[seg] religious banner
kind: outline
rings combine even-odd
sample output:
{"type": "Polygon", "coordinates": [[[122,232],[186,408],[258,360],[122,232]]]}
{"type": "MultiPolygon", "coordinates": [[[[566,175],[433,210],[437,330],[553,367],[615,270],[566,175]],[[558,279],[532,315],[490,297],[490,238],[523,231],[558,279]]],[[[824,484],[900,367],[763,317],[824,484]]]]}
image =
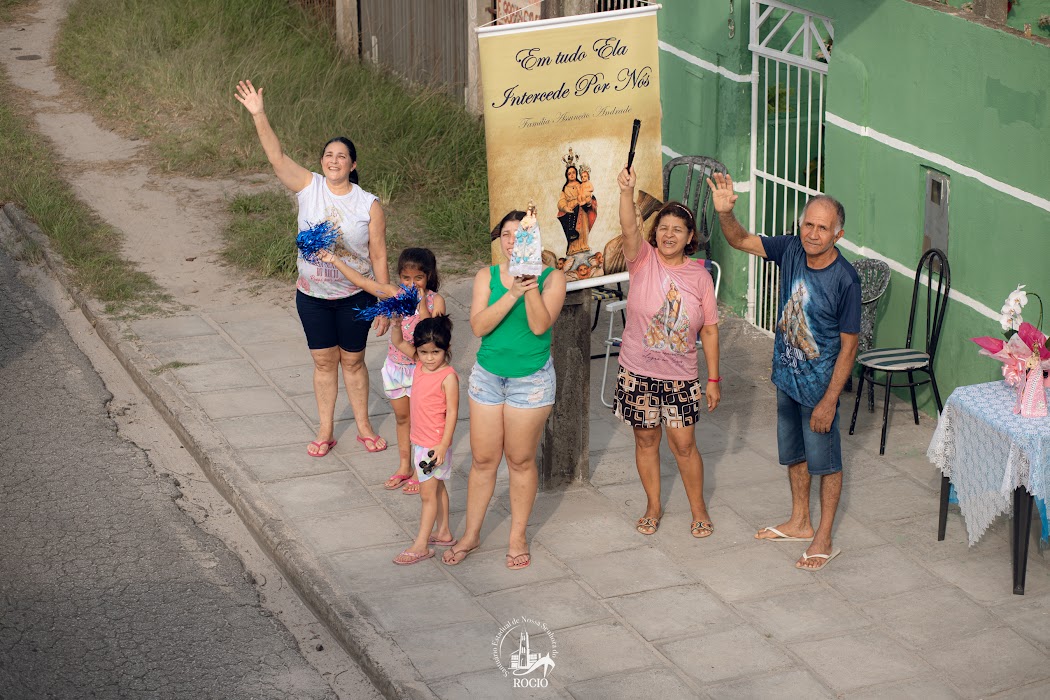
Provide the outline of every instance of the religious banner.
{"type": "MultiPolygon", "coordinates": [[[[618,215],[619,193],[617,175],[627,162],[634,120],[641,121],[633,164],[638,177],[637,193],[644,219],[662,195],[661,114],[658,65],[657,4],[646,7],[478,28],[485,124],[491,226],[495,226],[509,210],[525,210],[531,201],[535,206],[536,224],[542,238],[544,264],[564,270],[569,281],[595,278],[625,270],[618,215]]],[[[492,240],[493,263],[503,261],[498,240],[492,240]]]]}

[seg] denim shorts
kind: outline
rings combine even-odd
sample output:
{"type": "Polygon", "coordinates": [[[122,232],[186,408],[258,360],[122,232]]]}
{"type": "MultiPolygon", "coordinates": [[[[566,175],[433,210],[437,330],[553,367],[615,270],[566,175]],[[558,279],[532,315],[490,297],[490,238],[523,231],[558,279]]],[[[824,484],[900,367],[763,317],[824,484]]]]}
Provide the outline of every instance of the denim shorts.
{"type": "Polygon", "coordinates": [[[842,471],[842,459],[839,426],[839,414],[837,405],[833,422],[829,433],[814,433],[810,427],[810,420],[813,409],[800,404],[778,388],[777,393],[777,425],[779,460],[782,465],[789,466],[806,461],[809,473],[814,476],[832,474],[842,471]]]}
{"type": "Polygon", "coordinates": [[[468,395],[471,400],[484,405],[507,405],[514,408],[538,408],[553,405],[555,401],[556,389],[556,377],[552,361],[550,357],[538,371],[524,377],[512,378],[502,377],[489,372],[476,363],[473,367],[469,378],[468,395]]]}

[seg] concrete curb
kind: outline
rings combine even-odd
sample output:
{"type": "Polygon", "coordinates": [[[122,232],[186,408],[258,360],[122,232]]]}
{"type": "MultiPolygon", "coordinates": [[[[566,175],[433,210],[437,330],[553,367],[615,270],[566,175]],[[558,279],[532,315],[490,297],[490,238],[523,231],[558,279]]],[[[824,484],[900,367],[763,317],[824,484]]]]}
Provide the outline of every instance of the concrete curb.
{"type": "Polygon", "coordinates": [[[96,311],[97,305],[74,285],[59,256],[51,251],[48,239],[18,207],[10,203],[3,206],[3,211],[18,233],[36,242],[42,249],[45,263],[107,346],[201,467],[212,483],[236,511],[255,539],[311,609],[362,668],[381,693],[387,698],[420,700],[436,698],[402,649],[389,637],[379,632],[363,611],[368,609],[358,601],[339,596],[317,558],[295,536],[267,499],[259,492],[245,467],[218,432],[210,426],[201,409],[187,399],[167,374],[153,375],[144,356],[133,344],[123,339],[121,331],[113,321],[96,311]]]}

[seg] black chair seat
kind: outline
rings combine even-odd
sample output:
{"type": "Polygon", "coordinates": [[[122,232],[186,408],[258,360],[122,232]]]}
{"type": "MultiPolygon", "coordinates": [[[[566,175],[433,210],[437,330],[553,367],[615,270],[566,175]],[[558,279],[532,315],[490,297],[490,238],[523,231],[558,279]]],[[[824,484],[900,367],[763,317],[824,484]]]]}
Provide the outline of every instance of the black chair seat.
{"type": "Polygon", "coordinates": [[[930,357],[927,353],[906,348],[895,348],[885,349],[879,348],[860,353],[857,357],[857,362],[866,367],[877,370],[893,372],[913,370],[925,367],[930,364],[930,357]]]}

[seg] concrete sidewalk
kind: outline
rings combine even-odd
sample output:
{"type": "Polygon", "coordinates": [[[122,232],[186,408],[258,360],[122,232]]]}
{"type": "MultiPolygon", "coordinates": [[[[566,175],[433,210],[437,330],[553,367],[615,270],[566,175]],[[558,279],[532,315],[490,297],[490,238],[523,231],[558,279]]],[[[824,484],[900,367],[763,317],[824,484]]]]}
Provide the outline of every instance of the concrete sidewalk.
{"type": "MultiPolygon", "coordinates": [[[[480,549],[456,568],[432,560],[404,568],[390,563],[418,529],[419,500],[381,487],[397,465],[394,423],[377,374],[386,354],[386,339],[371,339],[366,356],[372,379],[370,415],[392,449],[369,455],[358,443],[344,393],[337,404],[336,448],[322,460],[306,456],[317,422],[309,357],[290,293],[287,305],[258,304],[117,324],[77,297],[100,333],[301,594],[389,697],[431,697],[694,698],[1046,697],[1050,692],[1050,568],[1033,546],[1025,597],[1011,595],[1008,523],[1001,519],[974,548],[967,548],[962,521],[953,511],[944,543],[935,538],[939,476],[923,456],[935,425],[925,415],[919,427],[911,422],[910,405],[894,401],[887,456],[878,457],[879,414],[861,413],[857,436],[842,436],[848,464],[834,544],[844,552],[822,573],[799,572],[792,566],[806,544],[755,542],[756,529],[784,521],[791,505],[784,471],[776,464],[775,397],[768,378],[772,341],[739,319],[727,316],[720,327],[724,403],[697,428],[715,534],[701,541],[689,536],[690,514],[673,460],[664,446],[665,514],[658,534],[645,538],[632,527],[646,504],[634,467],[632,434],[598,402],[601,361],[592,362],[590,483],[539,496],[530,525],[532,565],[517,572],[503,566],[509,522],[505,469],[501,474],[480,549]],[[549,635],[532,636],[537,651],[557,653],[545,687],[516,689],[493,660],[494,639],[523,617],[549,628],[549,635]]],[[[464,386],[478,346],[466,323],[471,280],[459,279],[442,289],[454,322],[453,360],[464,386]]],[[[456,468],[450,484],[453,531],[461,534],[470,451],[465,397],[453,447],[456,468]]],[[[608,317],[604,314],[592,344],[600,352],[608,317]]]]}

